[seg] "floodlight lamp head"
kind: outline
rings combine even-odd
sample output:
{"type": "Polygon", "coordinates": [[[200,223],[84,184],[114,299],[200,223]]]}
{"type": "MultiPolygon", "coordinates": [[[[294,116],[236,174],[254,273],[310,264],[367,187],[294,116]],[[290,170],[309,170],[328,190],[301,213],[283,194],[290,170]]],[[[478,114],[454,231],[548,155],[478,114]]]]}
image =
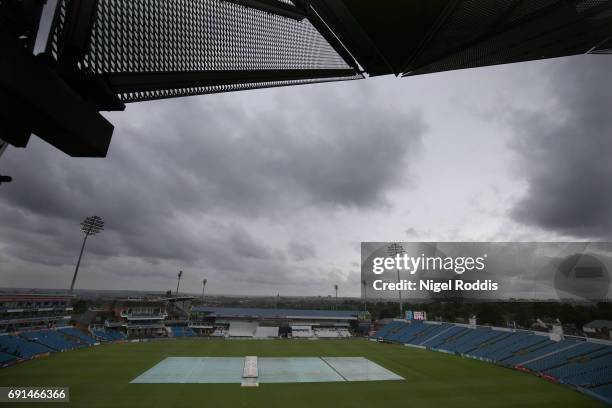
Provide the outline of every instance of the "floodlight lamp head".
{"type": "Polygon", "coordinates": [[[99,233],[104,230],[104,222],[102,218],[98,216],[89,216],[84,219],[81,223],[81,231],[87,236],[91,235],[95,235],[99,233]]]}
{"type": "Polygon", "coordinates": [[[402,245],[397,243],[393,243],[387,247],[387,253],[391,255],[396,255],[405,253],[405,251],[402,245]]]}

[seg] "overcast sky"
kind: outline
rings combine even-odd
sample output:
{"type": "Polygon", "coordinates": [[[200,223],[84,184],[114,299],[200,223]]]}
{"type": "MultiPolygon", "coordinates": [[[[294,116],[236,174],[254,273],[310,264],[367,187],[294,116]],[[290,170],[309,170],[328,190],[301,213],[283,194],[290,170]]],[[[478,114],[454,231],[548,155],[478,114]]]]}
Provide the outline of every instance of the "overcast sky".
{"type": "Polygon", "coordinates": [[[199,293],[203,277],[208,279],[208,292],[234,294],[329,295],[337,282],[340,296],[359,295],[360,241],[504,241],[609,240],[612,236],[612,80],[612,57],[583,56],[452,72],[409,78],[381,77],[364,80],[249,91],[130,104],[125,112],[106,114],[116,127],[107,159],[74,159],[33,136],[27,149],[9,148],[0,161],[0,172],[13,176],[13,183],[0,185],[0,287],[68,288],[82,239],[78,224],[85,216],[97,214],[106,220],[106,231],[88,241],[76,288],[162,290],[175,288],[177,270],[184,270],[182,290],[199,293]]]}

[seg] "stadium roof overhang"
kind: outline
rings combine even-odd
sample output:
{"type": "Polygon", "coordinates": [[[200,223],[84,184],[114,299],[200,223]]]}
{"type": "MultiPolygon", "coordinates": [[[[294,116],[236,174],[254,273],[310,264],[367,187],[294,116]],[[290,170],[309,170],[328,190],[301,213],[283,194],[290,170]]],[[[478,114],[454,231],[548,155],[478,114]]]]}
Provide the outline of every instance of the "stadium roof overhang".
{"type": "Polygon", "coordinates": [[[45,301],[68,301],[74,299],[76,295],[72,294],[56,294],[34,293],[5,293],[0,295],[0,301],[4,302],[9,301],[32,301],[36,302],[45,301]]]}
{"type": "Polygon", "coordinates": [[[166,302],[179,302],[192,301],[200,298],[193,296],[175,296],[171,297],[162,298],[159,300],[166,302]]]}
{"type": "Polygon", "coordinates": [[[126,103],[202,94],[329,81],[363,79],[365,72],[371,76],[390,74],[406,76],[588,53],[612,54],[612,0],[383,0],[202,0],[190,3],[154,0],[144,2],[80,0],[58,0],[45,51],[37,56],[32,55],[44,2],[33,0],[7,0],[0,3],[0,44],[4,52],[0,62],[0,128],[2,139],[15,147],[26,147],[32,132],[69,155],[80,157],[106,157],[114,126],[98,112],[105,110],[123,110],[126,103]]]}
{"type": "Polygon", "coordinates": [[[357,320],[357,317],[353,316],[310,316],[306,315],[294,316],[289,315],[285,318],[292,320],[357,320]]]}
{"type": "Polygon", "coordinates": [[[311,320],[315,319],[320,320],[356,320],[360,312],[343,310],[334,311],[328,310],[310,310],[288,309],[273,309],[251,308],[230,308],[198,306],[192,309],[193,312],[207,313],[209,317],[222,318],[264,319],[288,319],[295,320],[299,319],[304,320],[308,319],[311,320]]]}
{"type": "Polygon", "coordinates": [[[371,76],[389,74],[405,76],[460,69],[588,53],[612,53],[612,5],[610,1],[532,0],[434,0],[421,1],[389,0],[376,2],[369,0],[311,0],[312,6],[353,55],[365,71],[371,76]]]}

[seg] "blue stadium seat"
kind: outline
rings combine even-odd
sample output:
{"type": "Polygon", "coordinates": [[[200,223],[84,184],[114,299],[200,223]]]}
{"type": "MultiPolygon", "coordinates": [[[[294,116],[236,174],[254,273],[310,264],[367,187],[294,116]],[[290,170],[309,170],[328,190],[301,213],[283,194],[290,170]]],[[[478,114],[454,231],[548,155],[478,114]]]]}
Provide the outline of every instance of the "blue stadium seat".
{"type": "Polygon", "coordinates": [[[486,347],[479,350],[475,353],[479,356],[497,362],[501,362],[512,357],[515,353],[546,341],[545,337],[536,335],[529,333],[517,332],[519,333],[512,333],[503,339],[493,343],[486,347]]]}
{"type": "Polygon", "coordinates": [[[195,337],[196,335],[194,331],[188,327],[180,326],[174,326],[172,327],[171,328],[172,336],[175,337],[195,337]]]}
{"type": "Polygon", "coordinates": [[[577,386],[588,387],[604,384],[612,381],[612,346],[607,346],[602,349],[596,351],[571,360],[564,364],[546,371],[546,374],[553,376],[560,379],[564,382],[572,384],[577,386]]]}
{"type": "Polygon", "coordinates": [[[28,359],[40,354],[49,353],[55,351],[45,346],[34,342],[32,342],[20,337],[12,335],[0,335],[0,351],[17,356],[21,358],[28,359]]]}
{"type": "Polygon", "coordinates": [[[443,344],[451,342],[456,339],[474,330],[466,327],[454,326],[449,330],[434,338],[429,339],[423,344],[433,348],[438,348],[443,344]]]}
{"type": "Polygon", "coordinates": [[[553,354],[523,365],[533,371],[544,372],[551,369],[568,363],[568,360],[589,354],[604,348],[608,346],[596,343],[584,342],[580,342],[565,350],[560,351],[553,354]]]}
{"type": "Polygon", "coordinates": [[[426,331],[430,327],[421,322],[417,322],[413,321],[412,323],[408,323],[403,327],[396,333],[389,336],[389,340],[403,343],[407,343],[419,333],[426,331]]]}
{"type": "Polygon", "coordinates": [[[65,335],[70,337],[75,338],[86,344],[91,345],[95,344],[96,340],[90,336],[75,328],[69,327],[71,328],[62,328],[58,329],[58,331],[65,335]]]}
{"type": "Polygon", "coordinates": [[[0,364],[4,364],[13,361],[17,359],[17,356],[9,354],[4,352],[0,352],[0,364]]]}
{"type": "Polygon", "coordinates": [[[41,331],[24,332],[20,334],[20,336],[29,340],[34,341],[47,347],[54,350],[61,351],[74,349],[84,346],[75,340],[71,340],[54,330],[39,330],[41,331]]]}
{"type": "Polygon", "coordinates": [[[518,352],[511,358],[505,361],[505,363],[512,366],[516,365],[520,365],[540,357],[566,348],[571,346],[577,342],[576,340],[565,339],[557,342],[551,340],[547,340],[541,343],[520,352],[518,352]]]}
{"type": "Polygon", "coordinates": [[[587,342],[574,339],[567,339],[556,342],[545,336],[526,331],[519,332],[496,330],[481,327],[474,329],[463,326],[455,326],[451,324],[433,324],[414,321],[410,323],[399,321],[392,321],[376,333],[376,337],[391,341],[425,346],[433,348],[486,359],[511,367],[519,366],[554,377],[565,383],[581,387],[608,398],[612,398],[612,346],[593,342],[587,342]]]}
{"type": "Polygon", "coordinates": [[[122,333],[118,331],[114,331],[110,330],[109,331],[94,329],[90,329],[93,336],[101,341],[106,342],[110,342],[124,340],[126,339],[126,336],[122,333]]]}
{"type": "Polygon", "coordinates": [[[429,324],[430,327],[426,330],[422,332],[418,333],[412,338],[410,339],[409,343],[417,345],[424,345],[428,340],[433,339],[442,334],[446,331],[453,327],[451,326],[453,325],[446,323],[442,324],[429,324]]]}
{"type": "Polygon", "coordinates": [[[466,353],[472,356],[479,357],[490,359],[490,355],[501,349],[506,346],[510,345],[522,338],[522,333],[518,337],[514,337],[519,334],[513,332],[499,331],[493,330],[496,334],[485,341],[478,344],[476,348],[466,353]]]}
{"type": "Polygon", "coordinates": [[[590,391],[600,395],[609,400],[612,400],[612,383],[604,385],[594,388],[593,387],[590,391]]]}
{"type": "Polygon", "coordinates": [[[486,328],[471,329],[471,332],[456,338],[450,342],[444,344],[439,347],[444,350],[450,351],[463,354],[475,349],[480,345],[500,336],[500,332],[486,328]]]}
{"type": "Polygon", "coordinates": [[[389,334],[391,332],[395,330],[397,330],[405,325],[406,325],[406,323],[401,321],[391,321],[391,322],[382,327],[379,331],[374,334],[375,339],[376,338],[386,338],[389,334]]]}
{"type": "Polygon", "coordinates": [[[122,332],[116,331],[107,331],[106,333],[115,341],[125,340],[126,338],[126,334],[125,336],[122,332]]]}

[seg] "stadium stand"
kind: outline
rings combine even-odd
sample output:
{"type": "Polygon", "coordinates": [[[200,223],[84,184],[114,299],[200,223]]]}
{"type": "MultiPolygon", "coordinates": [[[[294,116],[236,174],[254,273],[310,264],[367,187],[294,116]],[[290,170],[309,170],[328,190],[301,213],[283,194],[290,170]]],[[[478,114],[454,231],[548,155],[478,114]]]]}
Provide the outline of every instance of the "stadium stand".
{"type": "Polygon", "coordinates": [[[116,341],[120,341],[128,339],[127,338],[127,336],[121,332],[117,331],[112,331],[108,332],[112,338],[116,341]]]}
{"type": "Polygon", "coordinates": [[[345,328],[314,328],[314,336],[320,338],[347,338],[351,336],[349,330],[345,328]]]}
{"type": "Polygon", "coordinates": [[[551,340],[547,340],[534,346],[518,352],[512,357],[506,360],[505,363],[510,366],[519,365],[556,352],[574,346],[577,342],[576,340],[564,339],[564,340],[557,342],[551,340]]]}
{"type": "Polygon", "coordinates": [[[88,345],[93,345],[97,343],[95,339],[79,330],[75,328],[71,327],[66,327],[62,328],[59,328],[58,331],[65,335],[76,339],[88,345]]]}
{"type": "Polygon", "coordinates": [[[227,329],[224,327],[216,327],[211,335],[213,337],[226,337],[227,333],[227,329]]]}
{"type": "Polygon", "coordinates": [[[452,325],[444,323],[439,325],[435,324],[429,325],[433,327],[430,327],[422,332],[418,333],[411,339],[411,343],[417,345],[422,345],[428,341],[433,339],[437,337],[453,327],[452,325]]]}
{"type": "Polygon", "coordinates": [[[477,349],[467,353],[473,356],[483,358],[494,361],[498,361],[501,354],[507,350],[512,349],[519,344],[519,349],[522,342],[526,340],[529,334],[525,333],[519,333],[507,332],[502,335],[497,336],[486,342],[480,344],[477,349]]]}
{"type": "Polygon", "coordinates": [[[585,356],[595,351],[605,348],[606,346],[596,343],[584,342],[580,342],[571,347],[555,353],[549,356],[543,357],[529,363],[524,364],[524,367],[537,372],[544,372],[567,363],[572,359],[583,356],[585,356]]]}
{"type": "Polygon", "coordinates": [[[116,331],[106,331],[98,329],[91,329],[92,335],[99,340],[104,342],[108,342],[121,341],[126,339],[126,337],[123,333],[116,331]]]}
{"type": "Polygon", "coordinates": [[[17,360],[17,357],[8,353],[0,352],[0,366],[4,366],[17,360]]]}
{"type": "Polygon", "coordinates": [[[405,322],[400,320],[393,320],[388,324],[383,327],[377,332],[375,336],[382,339],[387,337],[392,332],[399,329],[405,325],[405,322]]]}
{"type": "Polygon", "coordinates": [[[338,331],[333,329],[325,328],[313,328],[313,332],[315,337],[320,338],[338,338],[340,337],[338,331]]]}
{"type": "Polygon", "coordinates": [[[49,353],[53,351],[49,348],[38,343],[32,342],[20,337],[12,335],[0,335],[0,351],[5,353],[14,355],[24,359],[28,359],[38,355],[49,353]]]}
{"type": "Polygon", "coordinates": [[[609,400],[612,400],[612,383],[611,383],[609,384],[608,384],[591,389],[592,392],[596,394],[600,395],[609,400]]]}
{"type": "Polygon", "coordinates": [[[391,330],[389,330],[387,336],[383,337],[385,340],[401,342],[405,342],[405,341],[408,336],[412,336],[412,333],[419,330],[422,330],[421,323],[415,323],[409,324],[403,323],[398,325],[391,330]]]}
{"type": "Polygon", "coordinates": [[[422,344],[434,348],[438,348],[447,343],[459,338],[471,330],[467,328],[459,326],[454,326],[450,328],[450,329],[436,337],[433,337],[429,339],[422,344]]]}
{"type": "Polygon", "coordinates": [[[448,324],[444,324],[442,329],[437,332],[432,334],[425,339],[422,339],[420,345],[427,345],[429,346],[441,340],[439,339],[445,339],[454,332],[458,329],[461,330],[462,328],[448,324]]]}
{"type": "Polygon", "coordinates": [[[512,344],[505,348],[496,350],[494,354],[489,357],[494,360],[502,363],[507,366],[506,360],[510,359],[515,356],[515,353],[519,353],[524,350],[528,349],[532,347],[537,347],[548,342],[547,338],[537,335],[532,334],[528,334],[521,339],[520,340],[516,339],[512,344]]]}
{"type": "MultiPolygon", "coordinates": [[[[612,354],[607,354],[606,356],[589,359],[585,362],[573,362],[557,368],[548,371],[547,374],[551,375],[575,386],[590,387],[601,385],[609,381],[610,373],[612,369],[612,354]]],[[[612,350],[605,350],[610,353],[612,350]]]]}
{"type": "Polygon", "coordinates": [[[92,329],[90,331],[92,335],[93,336],[100,341],[113,341],[113,339],[109,336],[107,335],[105,331],[102,330],[92,329]]]}
{"type": "Polygon", "coordinates": [[[449,347],[449,351],[453,351],[459,353],[470,354],[481,347],[486,347],[487,345],[500,340],[507,336],[508,333],[498,331],[490,329],[483,329],[481,330],[476,330],[468,337],[467,335],[459,340],[456,344],[449,347]]]}
{"type": "Polygon", "coordinates": [[[254,334],[254,338],[262,339],[267,338],[277,338],[279,335],[279,327],[272,327],[258,326],[254,334]]]}
{"type": "Polygon", "coordinates": [[[373,335],[375,339],[399,343],[415,345],[485,360],[498,364],[530,371],[547,378],[573,386],[608,402],[612,402],[612,344],[602,342],[586,341],[586,339],[570,338],[554,341],[542,333],[489,327],[470,327],[445,323],[393,320],[373,335]]]}
{"type": "Polygon", "coordinates": [[[291,331],[293,339],[294,338],[310,338],[314,337],[314,334],[311,326],[291,326],[291,331]]]}
{"type": "Polygon", "coordinates": [[[69,350],[81,347],[83,346],[75,340],[70,340],[54,330],[42,330],[38,331],[20,332],[20,336],[27,339],[41,344],[53,350],[62,351],[69,350]]]}
{"type": "Polygon", "coordinates": [[[398,341],[410,344],[417,344],[412,341],[418,338],[432,328],[432,325],[426,324],[420,322],[416,322],[405,328],[399,331],[395,336],[398,341]]]}
{"type": "Polygon", "coordinates": [[[258,326],[258,322],[238,321],[231,321],[229,329],[229,337],[252,338],[254,335],[258,326]]]}
{"type": "Polygon", "coordinates": [[[188,327],[182,326],[172,326],[171,328],[170,326],[171,332],[173,337],[195,337],[196,335],[194,331],[188,327]]]}

